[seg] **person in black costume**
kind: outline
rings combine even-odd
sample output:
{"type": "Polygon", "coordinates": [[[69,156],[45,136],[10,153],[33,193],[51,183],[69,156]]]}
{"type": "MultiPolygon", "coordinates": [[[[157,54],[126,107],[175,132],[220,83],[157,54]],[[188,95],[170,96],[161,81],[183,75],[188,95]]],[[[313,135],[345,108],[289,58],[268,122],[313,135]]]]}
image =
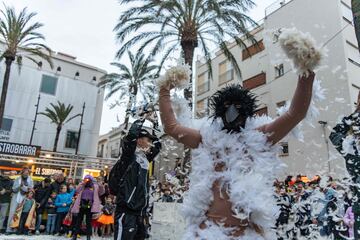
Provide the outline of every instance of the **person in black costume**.
{"type": "Polygon", "coordinates": [[[114,240],[138,240],[145,239],[146,235],[146,230],[144,224],[144,213],[148,203],[148,175],[149,163],[154,160],[161,148],[161,144],[156,136],[150,134],[147,130],[142,127],[146,117],[147,119],[149,115],[148,113],[144,119],[138,120],[133,123],[124,141],[122,148],[122,153],[119,161],[113,168],[110,174],[109,183],[110,190],[116,195],[116,204],[114,230],[114,240]]]}

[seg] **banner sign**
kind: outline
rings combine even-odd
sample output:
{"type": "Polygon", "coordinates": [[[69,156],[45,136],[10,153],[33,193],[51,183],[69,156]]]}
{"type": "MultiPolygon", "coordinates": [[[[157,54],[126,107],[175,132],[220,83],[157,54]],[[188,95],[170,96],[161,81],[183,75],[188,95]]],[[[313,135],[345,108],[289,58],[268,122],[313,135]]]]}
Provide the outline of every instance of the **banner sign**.
{"type": "Polygon", "coordinates": [[[54,174],[61,173],[65,172],[61,169],[45,168],[40,167],[36,167],[35,170],[34,175],[39,176],[50,176],[54,174]]]}
{"type": "Polygon", "coordinates": [[[0,140],[0,154],[16,155],[20,156],[33,157],[39,157],[41,148],[40,146],[37,146],[22,144],[7,142],[1,142],[0,140]]]}

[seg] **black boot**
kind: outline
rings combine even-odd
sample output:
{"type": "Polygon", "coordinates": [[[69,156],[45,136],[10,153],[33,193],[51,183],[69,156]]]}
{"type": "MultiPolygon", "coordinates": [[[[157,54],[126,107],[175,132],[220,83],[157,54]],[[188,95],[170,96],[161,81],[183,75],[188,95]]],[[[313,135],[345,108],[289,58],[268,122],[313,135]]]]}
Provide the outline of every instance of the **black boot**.
{"type": "Polygon", "coordinates": [[[76,240],[77,238],[77,234],[75,233],[73,233],[72,238],[72,240],[76,240]]]}
{"type": "Polygon", "coordinates": [[[87,240],[91,240],[91,236],[88,235],[87,238],[87,240]]]}

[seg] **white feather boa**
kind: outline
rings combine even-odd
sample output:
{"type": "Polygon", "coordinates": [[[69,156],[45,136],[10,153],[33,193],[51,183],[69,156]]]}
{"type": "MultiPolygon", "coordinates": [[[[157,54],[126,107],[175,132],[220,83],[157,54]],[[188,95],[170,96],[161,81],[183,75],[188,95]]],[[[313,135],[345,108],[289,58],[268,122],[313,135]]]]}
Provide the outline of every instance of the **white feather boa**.
{"type": "Polygon", "coordinates": [[[267,117],[257,117],[248,120],[245,128],[241,133],[233,134],[229,134],[221,130],[221,125],[216,122],[211,124],[208,122],[201,127],[202,143],[198,149],[193,150],[192,163],[192,171],[190,175],[190,189],[185,195],[183,211],[182,212],[187,224],[186,234],[184,235],[183,239],[187,240],[199,238],[209,240],[260,239],[264,238],[253,232],[247,231],[245,235],[239,238],[229,237],[229,232],[233,229],[227,229],[212,222],[206,219],[205,214],[213,200],[213,193],[211,189],[214,181],[220,178],[229,195],[230,199],[233,205],[234,216],[242,219],[248,217],[251,213],[251,221],[263,228],[265,233],[269,235],[266,239],[273,239],[271,227],[274,226],[276,215],[278,211],[274,197],[273,180],[286,167],[277,156],[279,149],[277,146],[271,146],[267,141],[266,135],[256,130],[256,128],[272,120],[267,117]],[[226,164],[227,170],[223,172],[216,172],[215,167],[216,161],[214,155],[220,156],[220,161],[226,164]],[[208,228],[200,230],[199,225],[205,221],[208,228]],[[240,214],[240,210],[245,211],[240,214]]]}

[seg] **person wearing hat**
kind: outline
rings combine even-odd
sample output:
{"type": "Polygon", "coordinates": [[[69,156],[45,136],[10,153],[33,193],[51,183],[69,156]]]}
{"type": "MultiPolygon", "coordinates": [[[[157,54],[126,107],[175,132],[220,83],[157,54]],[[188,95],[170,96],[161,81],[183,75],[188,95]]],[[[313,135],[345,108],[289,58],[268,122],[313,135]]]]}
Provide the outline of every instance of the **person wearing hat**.
{"type": "Polygon", "coordinates": [[[156,136],[149,133],[143,126],[145,119],[149,119],[151,122],[150,114],[146,113],[143,119],[135,121],[132,125],[127,135],[124,139],[122,147],[122,153],[119,161],[110,174],[109,182],[110,190],[116,194],[116,202],[114,239],[138,240],[145,239],[146,231],[144,224],[144,213],[148,203],[148,175],[149,163],[154,160],[161,148],[161,144],[156,136]],[[119,180],[114,190],[114,180],[119,180]],[[125,172],[121,172],[121,169],[125,169],[125,172]]]}
{"type": "Polygon", "coordinates": [[[73,214],[77,214],[75,231],[73,232],[72,239],[75,240],[77,239],[77,235],[80,234],[81,227],[84,217],[86,218],[86,232],[87,240],[90,240],[92,233],[92,229],[91,222],[93,214],[98,214],[102,212],[101,202],[100,198],[105,192],[103,185],[99,184],[94,177],[90,175],[86,175],[83,180],[76,189],[77,196],[73,206],[72,205],[71,212],[73,214]]]}
{"type": "Polygon", "coordinates": [[[34,186],[33,181],[29,175],[30,175],[30,169],[26,167],[24,167],[21,172],[21,175],[17,178],[14,181],[12,189],[13,193],[11,201],[9,213],[8,217],[8,221],[6,233],[9,234],[14,233],[14,230],[11,225],[11,221],[18,206],[18,205],[22,203],[26,195],[33,187],[34,186]]]}

